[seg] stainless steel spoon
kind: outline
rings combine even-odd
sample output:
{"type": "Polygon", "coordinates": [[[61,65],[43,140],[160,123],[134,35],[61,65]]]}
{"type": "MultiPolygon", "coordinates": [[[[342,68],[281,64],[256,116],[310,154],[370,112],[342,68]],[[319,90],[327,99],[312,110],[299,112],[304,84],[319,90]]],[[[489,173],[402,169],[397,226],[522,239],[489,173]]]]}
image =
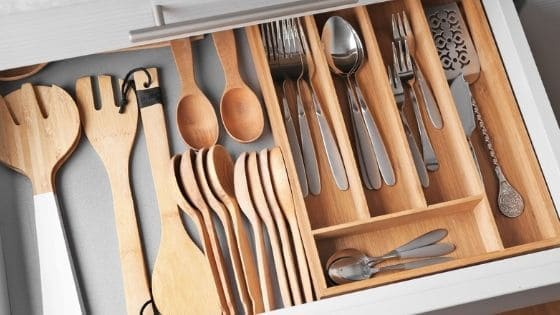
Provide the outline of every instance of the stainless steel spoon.
{"type": "MultiPolygon", "coordinates": [[[[399,257],[399,254],[406,251],[410,251],[419,248],[434,244],[445,238],[448,234],[448,231],[445,229],[435,229],[417,237],[416,238],[381,256],[382,257],[389,257],[383,260],[395,257],[399,257]]],[[[353,256],[355,253],[355,249],[343,249],[336,252],[328,258],[326,265],[326,270],[335,261],[341,258],[353,256]]]]}
{"type": "Polygon", "coordinates": [[[407,270],[414,269],[445,262],[452,260],[452,257],[438,257],[430,258],[381,267],[371,267],[369,264],[359,263],[357,258],[351,257],[347,257],[338,260],[328,269],[329,277],[337,284],[343,284],[368,279],[378,273],[391,270],[407,270]]]}
{"type": "MultiPolygon", "coordinates": [[[[339,16],[331,16],[324,25],[321,38],[324,44],[325,53],[332,72],[345,78],[348,91],[349,103],[351,116],[358,142],[356,146],[361,152],[365,169],[371,186],[376,189],[380,188],[381,184],[379,176],[380,171],[385,183],[390,186],[396,184],[396,179],[390,159],[379,131],[359,86],[356,81],[355,74],[363,64],[365,57],[365,51],[361,39],[353,27],[346,20],[339,16]]],[[[368,188],[366,179],[364,179],[368,188]]]]}

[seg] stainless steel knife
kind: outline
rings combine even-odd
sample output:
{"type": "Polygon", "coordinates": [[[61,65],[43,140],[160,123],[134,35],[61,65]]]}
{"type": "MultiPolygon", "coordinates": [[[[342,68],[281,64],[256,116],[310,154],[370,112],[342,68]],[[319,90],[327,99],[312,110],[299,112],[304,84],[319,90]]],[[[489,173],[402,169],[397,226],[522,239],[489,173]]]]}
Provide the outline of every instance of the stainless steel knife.
{"type": "Polygon", "coordinates": [[[450,87],[452,95],[456,105],[457,111],[458,111],[463,129],[471,150],[471,152],[478,168],[480,168],[477,158],[470,139],[472,134],[476,127],[476,122],[472,104],[472,94],[469,87],[469,83],[465,79],[463,74],[461,74],[452,80],[450,87]]]}

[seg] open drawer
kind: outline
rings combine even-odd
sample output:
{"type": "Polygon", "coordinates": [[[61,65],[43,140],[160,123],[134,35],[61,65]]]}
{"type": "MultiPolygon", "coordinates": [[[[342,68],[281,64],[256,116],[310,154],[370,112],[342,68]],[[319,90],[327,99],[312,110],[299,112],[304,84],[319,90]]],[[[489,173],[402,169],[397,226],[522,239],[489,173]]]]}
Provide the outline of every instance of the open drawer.
{"type": "MultiPolygon", "coordinates": [[[[329,171],[325,153],[321,149],[318,127],[311,122],[313,140],[316,146],[323,187],[320,195],[304,197],[299,187],[294,160],[287,158],[287,166],[298,212],[298,218],[317,298],[338,297],[285,311],[294,313],[343,311],[362,303],[361,311],[376,309],[377,297],[413,294],[397,286],[409,283],[418,288],[414,296],[415,308],[409,308],[411,312],[428,311],[509,293],[500,289],[482,294],[459,290],[465,298],[426,304],[420,302],[430,293],[418,294],[419,290],[457,279],[468,279],[481,272],[483,278],[492,279],[493,274],[510,270],[515,266],[530,266],[530,253],[541,251],[538,259],[560,262],[560,223],[553,198],[558,198],[558,165],[550,143],[538,137],[546,134],[547,126],[542,126],[534,115],[541,117],[543,108],[535,108],[537,94],[516,82],[528,80],[527,72],[518,70],[515,58],[502,49],[506,36],[491,29],[488,22],[503,26],[496,21],[511,5],[488,1],[464,1],[462,7],[481,61],[481,78],[472,87],[493,140],[505,173],[524,198],[526,211],[516,219],[504,218],[497,209],[497,183],[478,130],[472,137],[481,167],[482,182],[468,147],[424,14],[423,6],[449,2],[437,0],[394,0],[308,16],[303,19],[317,73],[313,81],[327,118],[333,128],[349,180],[349,189],[343,192],[337,188],[329,171]],[[364,41],[367,53],[366,61],[358,76],[358,81],[387,145],[397,178],[396,185],[378,190],[367,190],[362,185],[349,122],[344,85],[329,70],[319,36],[326,19],[335,14],[343,16],[356,28],[364,41]],[[444,121],[443,130],[428,129],[441,163],[439,170],[430,174],[431,186],[423,190],[417,175],[386,74],[386,64],[390,63],[390,13],[406,10],[416,35],[418,61],[432,86],[444,121]],[[353,247],[374,255],[381,254],[432,228],[449,229],[448,241],[457,245],[453,261],[417,270],[379,275],[368,280],[336,286],[327,281],[324,269],[327,258],[338,249],[353,247]],[[372,288],[354,295],[346,293],[372,288]],[[500,268],[491,267],[500,262],[500,268]]],[[[111,225],[112,213],[106,212],[84,218],[69,214],[70,235],[78,237],[73,241],[85,284],[92,313],[116,312],[112,307],[96,305],[96,297],[106,303],[123,304],[120,294],[102,293],[103,282],[119,279],[117,257],[101,263],[101,257],[111,257],[115,242],[108,248],[100,248],[95,235],[77,231],[90,219],[105,227],[111,225]],[[97,252],[86,252],[93,247],[97,252]]],[[[278,95],[271,76],[258,26],[247,26],[245,30],[248,46],[243,47],[246,68],[253,69],[246,75],[253,81],[258,81],[269,121],[272,138],[266,136],[253,145],[237,145],[222,136],[221,142],[235,153],[278,145],[288,158],[292,155],[285,130],[278,95]]],[[[89,193],[83,190],[83,177],[100,169],[90,169],[85,173],[76,171],[87,167],[85,156],[92,150],[81,148],[77,154],[81,157],[64,170],[61,190],[65,208],[84,207],[92,213],[110,200],[98,199],[102,192],[89,193]],[[69,196],[77,190],[82,191],[75,197],[69,196]]],[[[147,254],[151,263],[157,250],[158,218],[152,209],[141,214],[142,225],[146,230],[147,254]]],[[[173,115],[178,91],[170,88],[166,97],[169,115],[173,115]]],[[[197,70],[216,73],[215,56],[204,55],[206,65],[197,70]]],[[[174,63],[166,48],[157,51],[168,67],[174,63]]],[[[212,41],[204,40],[197,48],[199,53],[211,50],[212,41]]],[[[136,173],[149,172],[144,161],[136,161],[136,173]]],[[[208,92],[214,104],[219,103],[219,87],[208,92]]],[[[164,82],[176,81],[174,74],[163,70],[164,82]]],[[[174,148],[183,148],[178,135],[172,132],[174,148]]],[[[90,65],[110,59],[93,55],[90,65]]],[[[148,199],[141,207],[154,208],[153,199],[148,199]]],[[[404,307],[402,300],[382,305],[404,307]]],[[[144,62],[161,63],[156,57],[147,57],[144,62]]],[[[126,53],[146,57],[149,51],[126,53]]],[[[138,189],[146,193],[151,186],[140,185],[138,189]]],[[[212,86],[212,79],[206,78],[202,85],[212,86]]],[[[13,261],[8,264],[8,270],[16,270],[13,261]]],[[[506,310],[497,306],[484,311],[506,310]]],[[[31,312],[19,302],[19,310],[31,312]]],[[[114,62],[127,58],[117,55],[114,62]]],[[[485,282],[481,279],[476,284],[483,287],[485,282]]],[[[103,69],[110,72],[112,68],[107,64],[103,69]]],[[[456,294],[439,290],[439,294],[456,294]]]]}

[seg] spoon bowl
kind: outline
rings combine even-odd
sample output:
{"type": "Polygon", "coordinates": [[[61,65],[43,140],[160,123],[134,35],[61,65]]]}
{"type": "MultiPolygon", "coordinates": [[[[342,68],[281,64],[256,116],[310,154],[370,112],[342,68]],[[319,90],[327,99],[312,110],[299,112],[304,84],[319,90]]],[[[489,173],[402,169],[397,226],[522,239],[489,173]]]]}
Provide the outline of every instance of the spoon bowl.
{"type": "Polygon", "coordinates": [[[248,143],[256,140],[262,134],[264,127],[264,119],[260,101],[251,89],[246,86],[228,89],[224,94],[221,101],[221,117],[228,134],[241,143],[248,143]]]}
{"type": "Polygon", "coordinates": [[[177,124],[179,131],[185,143],[194,149],[206,148],[216,144],[219,136],[219,127],[217,118],[213,106],[205,95],[198,87],[195,78],[190,38],[171,41],[171,46],[181,84],[181,96],[178,102],[177,109],[177,124]]]}

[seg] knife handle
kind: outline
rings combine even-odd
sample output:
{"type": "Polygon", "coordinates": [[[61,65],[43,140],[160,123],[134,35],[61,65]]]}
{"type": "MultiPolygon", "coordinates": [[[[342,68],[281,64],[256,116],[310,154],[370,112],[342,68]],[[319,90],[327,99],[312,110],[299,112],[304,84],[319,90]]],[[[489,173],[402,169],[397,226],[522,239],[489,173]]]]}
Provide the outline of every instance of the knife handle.
{"type": "Polygon", "coordinates": [[[416,66],[416,77],[423,100],[427,110],[427,112],[433,126],[438,129],[442,129],[443,125],[442,118],[437,104],[433,94],[430,88],[425,79],[420,67],[416,66]]]}
{"type": "Polygon", "coordinates": [[[310,91],[315,113],[316,115],[323,144],[332,173],[338,188],[343,191],[348,190],[348,182],[345,169],[340,152],[336,143],[329,125],[322,109],[322,107],[317,97],[311,84],[306,81],[301,81],[304,82],[310,91]]]}
{"type": "Polygon", "coordinates": [[[439,162],[437,159],[435,152],[433,148],[423,120],[422,113],[421,113],[413,83],[414,81],[410,80],[408,83],[408,88],[411,99],[412,105],[417,123],[419,133],[422,145],[422,149],[424,161],[428,170],[431,171],[435,171],[439,169],[439,162]]]}

